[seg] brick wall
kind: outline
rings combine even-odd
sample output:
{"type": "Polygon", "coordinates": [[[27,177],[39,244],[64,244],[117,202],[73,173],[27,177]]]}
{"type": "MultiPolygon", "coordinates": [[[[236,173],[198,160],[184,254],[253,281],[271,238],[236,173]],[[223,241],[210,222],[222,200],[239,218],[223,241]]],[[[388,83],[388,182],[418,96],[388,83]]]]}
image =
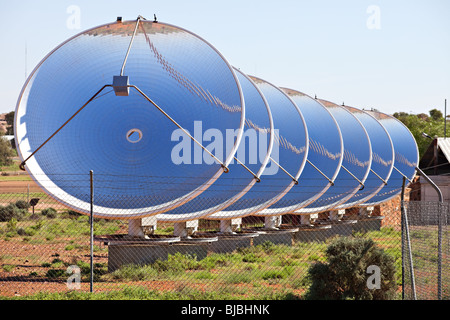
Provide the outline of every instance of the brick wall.
{"type": "MultiPolygon", "coordinates": [[[[401,197],[402,196],[398,195],[391,200],[380,205],[376,207],[373,213],[374,216],[384,216],[381,226],[384,227],[391,227],[401,229],[401,197]]],[[[405,188],[405,201],[410,201],[411,192],[412,188],[405,188]]]]}

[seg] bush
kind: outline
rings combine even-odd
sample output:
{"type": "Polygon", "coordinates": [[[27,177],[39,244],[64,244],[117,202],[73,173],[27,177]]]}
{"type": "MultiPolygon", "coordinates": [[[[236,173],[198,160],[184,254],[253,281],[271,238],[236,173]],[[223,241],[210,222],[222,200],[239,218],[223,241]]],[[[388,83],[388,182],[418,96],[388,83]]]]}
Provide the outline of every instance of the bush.
{"type": "Polygon", "coordinates": [[[394,259],[381,249],[377,247],[373,240],[361,238],[352,238],[339,238],[329,245],[326,251],[326,257],[328,261],[325,263],[319,262],[312,265],[308,271],[308,278],[311,282],[311,286],[305,296],[306,299],[311,299],[318,300],[327,299],[341,300],[339,299],[372,300],[392,299],[395,295],[396,289],[395,272],[396,274],[394,259]],[[380,271],[380,289],[369,289],[367,284],[368,278],[372,275],[366,270],[372,265],[379,267],[380,271]]]}
{"type": "Polygon", "coordinates": [[[79,217],[83,215],[73,210],[69,210],[71,209],[67,210],[67,214],[70,219],[77,219],[79,217]]]}
{"type": "Polygon", "coordinates": [[[16,207],[20,209],[27,210],[30,208],[30,204],[27,201],[23,200],[18,200],[15,204],[16,207]]]}
{"type": "Polygon", "coordinates": [[[6,206],[3,206],[5,207],[0,206],[0,222],[4,222],[9,221],[14,218],[15,219],[19,221],[23,219],[26,213],[26,210],[20,209],[14,204],[10,204],[6,206]]]}
{"type": "Polygon", "coordinates": [[[46,276],[49,278],[57,278],[66,277],[67,275],[65,270],[63,269],[51,269],[46,272],[46,276]]]}
{"type": "Polygon", "coordinates": [[[171,272],[180,272],[188,270],[196,270],[203,269],[202,264],[198,261],[196,255],[192,256],[188,254],[182,254],[178,252],[173,255],[169,254],[168,259],[163,261],[159,259],[152,264],[152,268],[153,268],[160,272],[170,271],[171,272]]]}
{"type": "Polygon", "coordinates": [[[51,208],[48,208],[41,210],[41,215],[46,216],[48,218],[52,219],[56,217],[56,213],[57,213],[56,209],[49,207],[51,208]]]}
{"type": "Polygon", "coordinates": [[[243,262],[247,262],[252,263],[257,262],[261,262],[265,261],[265,258],[258,255],[252,252],[250,253],[245,254],[243,258],[242,259],[243,262]]]}

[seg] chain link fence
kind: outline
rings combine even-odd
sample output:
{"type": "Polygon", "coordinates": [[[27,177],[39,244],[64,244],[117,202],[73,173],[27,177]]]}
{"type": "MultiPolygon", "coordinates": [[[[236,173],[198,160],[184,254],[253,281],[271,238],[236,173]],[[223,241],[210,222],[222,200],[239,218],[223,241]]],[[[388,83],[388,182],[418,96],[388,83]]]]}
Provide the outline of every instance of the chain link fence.
{"type": "Polygon", "coordinates": [[[449,223],[449,202],[442,203],[433,201],[410,201],[404,203],[404,211],[402,244],[404,272],[404,299],[433,300],[437,299],[450,300],[450,241],[448,225],[449,223]]]}
{"type": "MultiPolygon", "coordinates": [[[[327,248],[338,238],[369,239],[390,256],[395,266],[395,299],[402,299],[402,286],[404,281],[408,286],[403,295],[409,299],[409,273],[401,256],[406,254],[400,222],[400,198],[373,208],[352,208],[335,212],[323,212],[311,215],[288,214],[270,218],[252,215],[226,220],[202,218],[183,222],[159,221],[158,215],[140,219],[109,219],[94,217],[92,225],[89,215],[80,213],[43,192],[28,176],[0,177],[0,297],[40,297],[53,294],[77,294],[86,293],[105,294],[113,298],[125,293],[142,295],[142,289],[148,299],[305,299],[311,287],[310,270],[312,266],[328,262],[327,248]]],[[[411,248],[418,248],[420,235],[425,239],[426,228],[436,228],[433,224],[424,226],[416,224],[412,207],[408,207],[411,242],[411,248]]],[[[421,283],[418,279],[420,272],[432,272],[428,278],[430,292],[436,285],[435,272],[426,267],[422,271],[417,265],[414,270],[418,295],[421,283]]],[[[80,190],[89,186],[89,175],[60,177],[80,185],[80,190]]],[[[437,252],[434,239],[429,241],[430,248],[412,253],[414,259],[423,254],[436,263],[431,253],[437,252]]],[[[102,199],[101,180],[95,180],[94,203],[111,200],[110,196],[102,199]]],[[[444,263],[443,276],[443,299],[448,298],[448,266],[444,263]]],[[[448,260],[448,236],[441,255],[448,260]]],[[[89,202],[90,195],[85,193],[75,197],[89,202]]],[[[369,281],[371,273],[364,271],[363,277],[369,281]]],[[[423,265],[427,266],[429,261],[421,258],[423,265]]],[[[431,292],[426,298],[437,298],[431,292]]],[[[192,212],[188,202],[184,207],[192,212]]],[[[64,193],[57,198],[64,199],[64,193]]]]}

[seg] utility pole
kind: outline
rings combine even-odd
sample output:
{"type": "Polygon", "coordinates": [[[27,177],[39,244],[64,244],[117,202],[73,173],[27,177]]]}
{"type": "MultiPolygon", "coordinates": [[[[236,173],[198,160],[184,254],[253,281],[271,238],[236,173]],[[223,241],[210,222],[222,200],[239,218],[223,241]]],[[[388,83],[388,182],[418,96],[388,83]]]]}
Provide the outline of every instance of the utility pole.
{"type": "Polygon", "coordinates": [[[444,106],[444,115],[445,113],[444,118],[444,139],[446,139],[446,133],[447,117],[447,99],[445,99],[444,106]]]}

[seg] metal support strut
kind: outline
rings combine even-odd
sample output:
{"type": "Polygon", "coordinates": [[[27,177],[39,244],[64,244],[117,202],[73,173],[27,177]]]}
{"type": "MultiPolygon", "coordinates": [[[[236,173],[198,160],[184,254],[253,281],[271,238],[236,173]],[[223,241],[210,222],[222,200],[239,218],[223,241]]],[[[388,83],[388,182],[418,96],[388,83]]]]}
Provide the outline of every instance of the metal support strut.
{"type": "Polygon", "coordinates": [[[363,182],[361,181],[352,173],[343,165],[340,166],[346,171],[357,181],[358,181],[361,186],[360,190],[363,190],[364,188],[365,187],[363,182]]]}
{"type": "Polygon", "coordinates": [[[235,156],[234,155],[234,159],[244,168],[251,174],[252,174],[254,178],[255,178],[258,183],[261,181],[260,177],[258,177],[258,175],[253,172],[242,162],[235,156]]]}
{"type": "MultiPolygon", "coordinates": [[[[130,87],[135,89],[148,101],[155,107],[173,123],[179,128],[196,143],[215,160],[221,165],[225,173],[228,173],[229,171],[228,167],[208,150],[199,142],[185,129],[180,125],[161,108],[146,95],[140,89],[133,85],[128,85],[125,87],[130,87]]],[[[48,142],[64,127],[78,114],[91,102],[98,96],[100,92],[104,90],[107,87],[112,87],[114,86],[109,84],[105,85],[98,91],[78,110],[60,127],[46,140],[30,155],[22,162],[19,166],[21,170],[25,171],[25,163],[38,151],[48,142]]]]}
{"type": "Polygon", "coordinates": [[[99,93],[105,89],[107,87],[112,85],[105,85],[98,91],[79,109],[61,126],[46,140],[30,155],[19,165],[19,168],[24,171],[25,171],[25,163],[38,151],[49,141],[65,126],[79,113],[91,102],[97,97],[99,93]]]}
{"type": "Polygon", "coordinates": [[[137,31],[139,23],[141,19],[146,20],[146,19],[139,15],[136,21],[136,23],[134,31],[131,39],[125,56],[120,73],[120,76],[123,76],[124,69],[128,58],[129,53],[131,48],[137,31]]]}
{"type": "Polygon", "coordinates": [[[153,101],[143,92],[137,87],[133,85],[128,85],[128,87],[131,87],[135,89],[148,101],[155,107],[173,123],[195,142],[215,160],[219,163],[220,163],[223,168],[224,172],[228,174],[229,170],[225,165],[223,162],[222,162],[208,150],[199,142],[185,129],[180,125],[153,101]]]}
{"type": "Polygon", "coordinates": [[[369,170],[385,184],[383,185],[387,185],[387,181],[385,180],[372,169],[369,170]]]}
{"type": "Polygon", "coordinates": [[[334,187],[334,181],[331,179],[326,175],[317,167],[309,160],[307,158],[307,162],[315,169],[324,177],[328,180],[332,187],[333,185],[334,187]]]}
{"type": "Polygon", "coordinates": [[[284,168],[276,161],[271,157],[270,156],[270,160],[275,164],[290,177],[294,181],[296,185],[298,184],[298,180],[293,176],[284,168]]]}

